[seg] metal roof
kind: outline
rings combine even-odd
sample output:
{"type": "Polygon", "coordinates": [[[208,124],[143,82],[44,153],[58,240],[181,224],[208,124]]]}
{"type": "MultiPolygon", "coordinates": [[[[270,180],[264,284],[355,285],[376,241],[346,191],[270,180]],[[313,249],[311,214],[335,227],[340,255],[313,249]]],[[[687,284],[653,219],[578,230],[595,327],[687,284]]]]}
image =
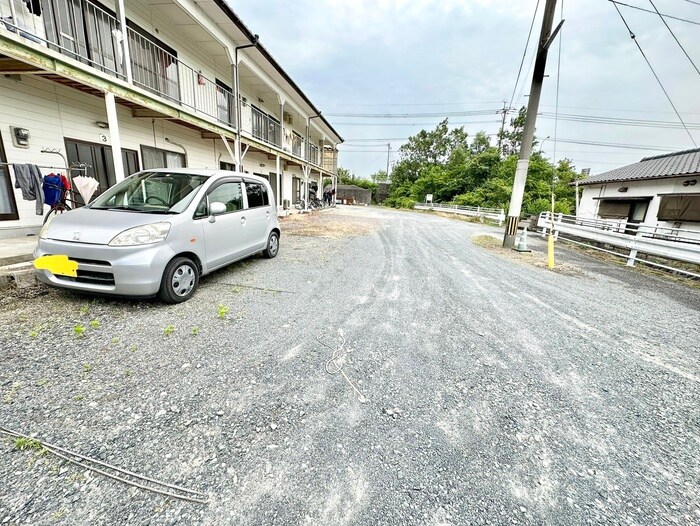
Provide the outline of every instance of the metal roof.
{"type": "Polygon", "coordinates": [[[587,185],[601,183],[641,180],[700,174],[700,148],[656,156],[646,157],[639,162],[596,175],[580,181],[579,185],[587,185]]]}

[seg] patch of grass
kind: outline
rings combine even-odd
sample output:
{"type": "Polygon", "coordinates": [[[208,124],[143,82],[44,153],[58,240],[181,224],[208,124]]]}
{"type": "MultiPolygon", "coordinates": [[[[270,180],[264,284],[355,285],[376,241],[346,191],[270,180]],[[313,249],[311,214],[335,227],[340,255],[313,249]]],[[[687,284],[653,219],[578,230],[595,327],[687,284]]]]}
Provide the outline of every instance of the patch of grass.
{"type": "Polygon", "coordinates": [[[136,352],[137,348],[137,345],[133,344],[130,347],[130,352],[136,352]]]}
{"type": "Polygon", "coordinates": [[[16,398],[19,390],[23,385],[19,382],[15,382],[11,387],[7,393],[3,397],[3,404],[12,404],[16,398]]]}
{"type": "Polygon", "coordinates": [[[115,345],[120,343],[120,341],[118,337],[113,337],[111,341],[112,344],[116,344],[115,345]]]}
{"type": "Polygon", "coordinates": [[[83,371],[84,373],[88,373],[92,371],[93,370],[93,366],[92,365],[88,363],[84,363],[83,366],[83,371]]]}
{"type": "Polygon", "coordinates": [[[242,290],[241,287],[237,286],[233,286],[231,290],[232,290],[232,292],[236,294],[241,293],[242,290]]]}
{"type": "Polygon", "coordinates": [[[163,333],[165,336],[169,336],[173,334],[175,331],[175,327],[172,325],[168,325],[163,329],[163,333]]]}
{"type": "Polygon", "coordinates": [[[128,377],[132,376],[132,370],[128,368],[127,368],[124,373],[126,377],[128,377]]]}
{"type": "Polygon", "coordinates": [[[29,336],[32,338],[37,338],[39,334],[39,330],[38,329],[34,329],[29,332],[29,336]]]}
{"type": "Polygon", "coordinates": [[[36,382],[36,386],[40,386],[39,387],[46,385],[48,382],[49,381],[45,378],[41,378],[36,382]]]}
{"type": "Polygon", "coordinates": [[[74,398],[75,401],[82,401],[84,399],[84,395],[79,393],[74,398]]]}
{"type": "Polygon", "coordinates": [[[502,241],[492,236],[486,235],[480,235],[472,238],[472,242],[478,246],[485,248],[502,248],[502,241]]]}
{"type": "Polygon", "coordinates": [[[221,304],[219,304],[218,307],[218,317],[221,319],[225,318],[227,314],[228,314],[230,310],[229,307],[221,304]]]}
{"type": "Polygon", "coordinates": [[[43,451],[43,445],[39,440],[30,438],[21,437],[14,439],[14,445],[15,449],[22,451],[28,450],[43,451]]]}
{"type": "Polygon", "coordinates": [[[85,333],[86,329],[84,326],[80,325],[76,325],[73,329],[75,335],[79,337],[83,337],[85,333]]]}
{"type": "Polygon", "coordinates": [[[191,331],[191,333],[193,336],[197,336],[199,334],[199,330],[198,327],[193,327],[191,331]]]}
{"type": "Polygon", "coordinates": [[[85,315],[88,314],[89,310],[89,306],[88,305],[84,305],[80,307],[79,312],[81,315],[85,315]]]}
{"type": "Polygon", "coordinates": [[[94,329],[101,327],[99,326],[101,325],[99,320],[95,319],[94,319],[89,322],[90,327],[94,329]]]}

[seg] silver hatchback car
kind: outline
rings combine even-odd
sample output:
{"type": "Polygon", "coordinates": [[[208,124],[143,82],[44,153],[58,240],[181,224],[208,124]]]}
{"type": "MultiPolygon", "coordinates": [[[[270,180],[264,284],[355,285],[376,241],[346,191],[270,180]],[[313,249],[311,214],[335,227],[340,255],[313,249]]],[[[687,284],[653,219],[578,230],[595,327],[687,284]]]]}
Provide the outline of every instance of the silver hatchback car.
{"type": "Polygon", "coordinates": [[[34,254],[36,271],[40,280],[52,286],[94,293],[143,297],[157,295],[165,302],[176,303],[188,300],[197,288],[200,276],[261,251],[265,257],[274,258],[279,250],[280,231],[273,192],[268,182],[263,178],[238,172],[184,169],[156,169],[134,174],[108,190],[87,206],[55,216],[43,226],[34,254]]]}

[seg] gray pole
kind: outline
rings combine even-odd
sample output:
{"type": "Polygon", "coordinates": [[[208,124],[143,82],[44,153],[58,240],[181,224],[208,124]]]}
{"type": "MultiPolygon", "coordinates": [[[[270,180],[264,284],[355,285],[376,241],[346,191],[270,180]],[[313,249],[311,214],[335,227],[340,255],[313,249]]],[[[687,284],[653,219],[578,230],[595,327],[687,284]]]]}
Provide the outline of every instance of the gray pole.
{"type": "Polygon", "coordinates": [[[502,121],[498,138],[498,149],[499,155],[502,155],[502,149],[501,151],[502,143],[502,139],[504,131],[505,126],[505,122],[508,110],[506,107],[506,102],[505,100],[503,104],[502,115],[502,121]]]}
{"type": "Polygon", "coordinates": [[[386,181],[388,181],[389,177],[390,158],[390,154],[391,150],[390,143],[388,143],[387,146],[387,155],[386,174],[386,181]]]}
{"type": "Polygon", "coordinates": [[[257,46],[258,42],[258,35],[256,34],[252,43],[234,47],[234,55],[233,74],[236,108],[236,158],[234,161],[236,164],[236,171],[243,172],[242,164],[241,117],[241,103],[240,88],[238,56],[238,50],[257,46]]]}
{"type": "Polygon", "coordinates": [[[556,5],[556,0],[547,0],[546,2],[538,49],[535,64],[528,105],[522,140],[511,197],[503,243],[503,247],[510,248],[514,246],[524,193],[535,128],[537,114],[545,70],[548,47],[561,26],[561,22],[552,34],[552,26],[556,5]]]}

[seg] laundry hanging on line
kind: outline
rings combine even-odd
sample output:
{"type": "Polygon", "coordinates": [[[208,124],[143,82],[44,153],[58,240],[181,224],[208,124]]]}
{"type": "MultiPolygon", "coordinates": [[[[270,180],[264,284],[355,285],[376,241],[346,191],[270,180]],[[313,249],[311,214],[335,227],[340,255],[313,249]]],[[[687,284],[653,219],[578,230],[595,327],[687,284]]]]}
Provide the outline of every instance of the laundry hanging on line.
{"type": "Polygon", "coordinates": [[[35,210],[37,215],[43,215],[44,194],[42,186],[43,182],[43,178],[40,170],[37,165],[25,164],[12,164],[15,175],[15,188],[21,189],[23,199],[29,201],[36,200],[36,205],[35,210]]]}

